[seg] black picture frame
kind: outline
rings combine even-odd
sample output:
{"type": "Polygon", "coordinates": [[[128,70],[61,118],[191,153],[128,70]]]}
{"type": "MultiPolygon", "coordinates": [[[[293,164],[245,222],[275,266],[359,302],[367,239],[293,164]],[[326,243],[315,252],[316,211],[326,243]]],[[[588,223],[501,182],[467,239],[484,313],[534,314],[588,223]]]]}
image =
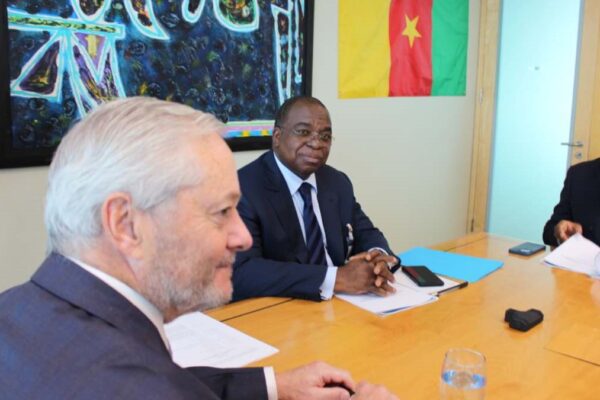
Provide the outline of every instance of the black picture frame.
{"type": "MultiPolygon", "coordinates": [[[[248,0],[247,4],[253,2],[259,6],[260,26],[264,26],[264,33],[255,35],[265,40],[265,47],[275,48],[276,43],[286,43],[295,39],[289,39],[276,41],[275,36],[279,39],[287,32],[297,32],[295,45],[300,49],[296,52],[283,49],[279,54],[273,49],[271,70],[267,69],[266,57],[262,57],[261,64],[263,71],[267,70],[276,75],[277,67],[275,59],[287,56],[287,60],[281,61],[280,64],[291,65],[293,61],[300,66],[298,75],[302,78],[291,80],[289,73],[287,79],[289,87],[287,92],[283,92],[274,80],[271,84],[264,83],[259,89],[255,97],[262,106],[262,114],[257,117],[262,124],[260,134],[246,130],[237,134],[233,128],[225,140],[233,151],[257,150],[269,148],[271,144],[270,128],[267,127],[280,103],[288,97],[300,94],[310,95],[312,79],[312,57],[314,0],[248,0]],[[289,7],[284,10],[290,14],[275,14],[272,6],[289,7]],[[298,18],[290,10],[297,10],[299,3],[303,3],[302,12],[298,18]],[[265,14],[268,7],[273,14],[265,14]]],[[[15,68],[10,63],[17,63],[15,54],[11,52],[11,41],[22,31],[9,28],[9,23],[15,20],[15,5],[19,6],[35,4],[36,0],[0,0],[0,168],[12,168],[48,165],[61,138],[68,130],[68,126],[72,125],[81,115],[70,120],[61,117],[61,121],[67,120],[61,130],[55,127],[51,138],[46,132],[50,124],[44,122],[43,117],[49,113],[40,114],[40,123],[25,130],[18,124],[23,120],[31,120],[30,109],[24,109],[22,97],[15,96],[11,89],[11,83],[15,78],[15,68]],[[33,138],[33,145],[23,145],[19,141],[21,137],[33,138]],[[12,18],[8,10],[11,6],[12,18]],[[42,145],[37,142],[38,138],[42,145]]],[[[190,104],[189,98],[174,96],[168,100],[183,102],[197,108],[214,113],[218,117],[228,123],[244,123],[244,118],[238,119],[225,111],[218,109],[216,103],[200,99],[198,104],[190,104]]],[[[225,7],[224,4],[232,2],[214,0],[200,0],[204,8],[203,12],[216,20],[216,6],[225,7]]],[[[126,44],[116,45],[113,51],[120,57],[127,52],[126,44]]],[[[227,32],[228,36],[221,41],[227,44],[240,36],[237,32],[231,33],[227,32]]],[[[241,98],[247,85],[250,89],[246,92],[251,93],[255,88],[243,82],[241,82],[238,96],[241,98]]],[[[133,90],[125,83],[125,96],[140,95],[138,90],[133,90]]],[[[142,93],[141,95],[152,95],[159,98],[170,97],[159,91],[156,93],[142,93]]],[[[245,107],[252,102],[245,98],[240,103],[245,107]]],[[[72,5],[75,0],[64,0],[65,5],[72,5]]],[[[105,2],[112,2],[123,4],[121,0],[105,0],[105,2]]],[[[157,18],[160,25],[170,20],[157,18]]],[[[223,104],[223,109],[232,110],[231,105],[223,104]]],[[[36,14],[30,14],[24,9],[26,18],[36,14]]],[[[23,65],[25,58],[21,56],[19,64],[23,65]]],[[[178,26],[184,26],[189,30],[189,24],[185,25],[180,22],[178,26]]],[[[39,103],[49,102],[44,97],[39,103]]],[[[169,17],[182,19],[182,15],[169,17]]],[[[42,16],[50,15],[54,18],[53,12],[42,16]]],[[[220,27],[213,21],[212,26],[220,27]]],[[[237,64],[236,60],[228,65],[237,64]]],[[[252,63],[248,61],[248,65],[252,68],[252,63]]],[[[261,71],[258,65],[255,71],[261,71]]],[[[226,81],[234,78],[222,78],[226,81]]],[[[25,74],[21,72],[19,79],[25,74]]],[[[254,39],[253,45],[259,39],[254,39]]],[[[280,77],[285,75],[279,72],[280,77]]],[[[162,84],[163,78],[158,83],[162,84]]],[[[123,71],[117,71],[118,75],[123,71]]]]}

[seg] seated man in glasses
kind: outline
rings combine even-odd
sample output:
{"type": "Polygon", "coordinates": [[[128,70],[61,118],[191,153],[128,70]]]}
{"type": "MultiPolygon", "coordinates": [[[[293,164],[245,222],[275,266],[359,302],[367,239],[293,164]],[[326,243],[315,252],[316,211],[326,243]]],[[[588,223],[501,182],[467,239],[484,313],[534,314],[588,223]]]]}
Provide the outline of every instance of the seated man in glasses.
{"type": "Polygon", "coordinates": [[[318,99],[307,96],[299,96],[287,100],[276,113],[272,149],[238,171],[242,194],[238,210],[253,238],[253,246],[237,254],[234,266],[234,300],[263,296],[276,296],[300,298],[318,301],[331,298],[334,292],[357,294],[371,292],[382,296],[395,291],[389,282],[395,280],[389,269],[399,263],[382,233],[374,226],[355,199],[352,184],[346,175],[326,164],[332,142],[332,128],[328,110],[318,99]]]}

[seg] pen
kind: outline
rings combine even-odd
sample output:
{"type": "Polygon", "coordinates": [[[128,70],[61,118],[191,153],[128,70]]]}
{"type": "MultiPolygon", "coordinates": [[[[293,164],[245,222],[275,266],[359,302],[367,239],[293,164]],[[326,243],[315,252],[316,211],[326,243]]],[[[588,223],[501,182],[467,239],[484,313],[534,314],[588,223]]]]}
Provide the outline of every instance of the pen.
{"type": "Polygon", "coordinates": [[[438,292],[437,291],[437,295],[448,293],[452,291],[461,289],[468,286],[468,281],[464,281],[459,284],[459,285],[444,289],[438,292]]]}

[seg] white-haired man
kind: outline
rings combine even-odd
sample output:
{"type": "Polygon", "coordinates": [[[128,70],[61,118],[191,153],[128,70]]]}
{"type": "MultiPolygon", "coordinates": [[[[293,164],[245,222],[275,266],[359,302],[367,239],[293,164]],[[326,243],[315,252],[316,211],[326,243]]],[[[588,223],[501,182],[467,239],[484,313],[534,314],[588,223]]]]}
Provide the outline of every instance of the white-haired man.
{"type": "Polygon", "coordinates": [[[357,391],[355,398],[394,398],[385,388],[364,383],[356,385],[347,372],[319,362],[275,375],[271,368],[226,369],[204,368],[182,369],[171,361],[163,324],[187,312],[222,304],[230,299],[232,263],[236,252],[250,247],[251,239],[236,210],[240,194],[232,155],[220,135],[224,127],[213,117],[182,105],[146,98],[131,98],[104,104],[88,115],[66,135],[56,153],[50,169],[45,218],[51,253],[29,282],[0,294],[0,391],[3,399],[302,399],[341,399],[350,397],[348,389],[357,391]]]}

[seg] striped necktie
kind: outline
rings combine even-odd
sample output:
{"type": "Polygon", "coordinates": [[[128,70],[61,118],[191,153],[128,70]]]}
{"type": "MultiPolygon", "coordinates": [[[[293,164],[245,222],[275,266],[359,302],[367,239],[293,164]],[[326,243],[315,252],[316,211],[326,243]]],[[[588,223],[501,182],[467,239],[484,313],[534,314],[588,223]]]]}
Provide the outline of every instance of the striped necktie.
{"type": "Polygon", "coordinates": [[[306,237],[306,244],[309,254],[309,264],[326,265],[325,250],[322,234],[313,208],[311,192],[312,192],[312,186],[305,182],[298,188],[304,202],[303,211],[303,219],[306,237]]]}

